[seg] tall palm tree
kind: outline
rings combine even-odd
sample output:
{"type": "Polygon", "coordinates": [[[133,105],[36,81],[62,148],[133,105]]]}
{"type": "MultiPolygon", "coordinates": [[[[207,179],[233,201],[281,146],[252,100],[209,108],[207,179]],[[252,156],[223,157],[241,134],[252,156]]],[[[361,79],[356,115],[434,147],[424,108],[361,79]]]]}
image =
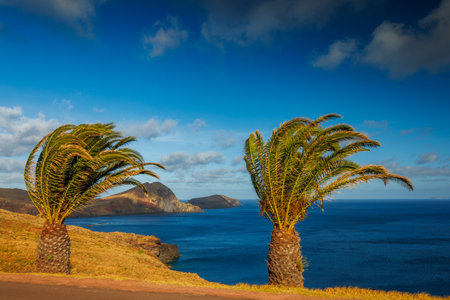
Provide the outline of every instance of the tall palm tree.
{"type": "Polygon", "coordinates": [[[63,125],[47,135],[34,147],[25,165],[24,177],[27,190],[32,201],[45,221],[37,249],[36,264],[37,272],[55,272],[70,273],[70,239],[64,221],[76,209],[86,204],[100,194],[113,187],[123,185],[135,185],[140,187],[146,192],[142,184],[131,176],[143,174],[158,178],[157,174],[144,168],[150,164],[164,169],[162,165],[155,163],[144,163],[142,156],[136,151],[126,147],[128,143],[135,141],[135,137],[124,137],[118,132],[114,130],[114,124],[97,124],[63,125]]]}
{"type": "Polygon", "coordinates": [[[378,165],[361,166],[347,158],[353,154],[380,146],[378,142],[371,140],[365,135],[356,131],[350,126],[346,124],[339,124],[324,129],[321,125],[324,121],[342,117],[335,114],[328,114],[313,121],[306,118],[296,118],[280,125],[278,129],[274,130],[270,139],[265,142],[258,131],[253,132],[245,143],[245,154],[244,159],[258,198],[261,213],[273,223],[273,229],[269,246],[268,260],[269,284],[287,286],[303,287],[303,264],[300,249],[300,238],[295,229],[295,225],[307,216],[307,209],[313,204],[318,204],[323,210],[323,202],[328,199],[333,193],[341,189],[374,179],[380,179],[386,184],[390,179],[403,185],[408,189],[413,190],[413,186],[408,178],[392,174],[382,166],[378,165]]]}

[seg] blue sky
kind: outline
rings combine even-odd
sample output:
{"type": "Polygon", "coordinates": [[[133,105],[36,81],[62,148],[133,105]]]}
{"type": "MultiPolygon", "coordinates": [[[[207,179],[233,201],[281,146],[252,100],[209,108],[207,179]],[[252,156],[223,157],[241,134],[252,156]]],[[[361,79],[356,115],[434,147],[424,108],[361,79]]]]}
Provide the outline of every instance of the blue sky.
{"type": "Polygon", "coordinates": [[[0,0],[0,187],[24,188],[22,176],[24,161],[34,145],[49,131],[64,123],[114,122],[120,131],[139,138],[134,145],[148,161],[161,162],[167,166],[168,171],[158,171],[162,181],[181,199],[218,193],[242,199],[256,198],[243,164],[243,143],[252,131],[259,129],[265,138],[282,122],[298,116],[313,118],[329,113],[337,113],[343,116],[342,120],[382,143],[382,147],[354,157],[358,163],[381,163],[395,173],[410,177],[417,189],[412,193],[394,184],[370,183],[336,195],[336,199],[407,199],[450,198],[450,163],[448,114],[450,110],[450,0],[434,1],[343,0],[175,1],[15,0],[0,0]]]}

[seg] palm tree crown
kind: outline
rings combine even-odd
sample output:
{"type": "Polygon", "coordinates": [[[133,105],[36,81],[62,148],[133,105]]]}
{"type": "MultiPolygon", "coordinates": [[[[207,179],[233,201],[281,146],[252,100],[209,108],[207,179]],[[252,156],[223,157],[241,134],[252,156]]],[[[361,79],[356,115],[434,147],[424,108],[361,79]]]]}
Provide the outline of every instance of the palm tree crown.
{"type": "Polygon", "coordinates": [[[136,151],[126,147],[128,143],[135,141],[135,137],[122,137],[120,133],[114,130],[114,124],[110,124],[97,124],[63,125],[47,135],[33,149],[26,163],[25,170],[25,184],[31,199],[43,217],[48,221],[55,224],[62,224],[67,217],[75,210],[110,188],[121,185],[130,184],[139,186],[146,191],[140,182],[130,177],[137,175],[144,174],[159,178],[153,171],[144,168],[150,164],[164,169],[162,165],[155,163],[144,163],[142,156],[136,151]]]}
{"type": "Polygon", "coordinates": [[[372,148],[380,146],[378,142],[370,139],[347,124],[339,124],[326,128],[320,127],[323,122],[332,119],[342,117],[336,114],[328,114],[313,121],[306,118],[296,118],[280,125],[278,129],[274,130],[270,139],[266,143],[258,131],[253,132],[245,143],[245,155],[244,159],[255,190],[259,198],[261,213],[268,217],[275,226],[281,229],[293,230],[296,223],[306,217],[308,208],[314,203],[320,204],[323,209],[323,201],[327,199],[335,192],[341,189],[374,179],[379,179],[386,183],[391,180],[397,181],[409,189],[413,189],[412,183],[405,177],[389,173],[384,166],[376,165],[361,166],[347,158],[352,155],[361,151],[368,151],[372,148]]]}

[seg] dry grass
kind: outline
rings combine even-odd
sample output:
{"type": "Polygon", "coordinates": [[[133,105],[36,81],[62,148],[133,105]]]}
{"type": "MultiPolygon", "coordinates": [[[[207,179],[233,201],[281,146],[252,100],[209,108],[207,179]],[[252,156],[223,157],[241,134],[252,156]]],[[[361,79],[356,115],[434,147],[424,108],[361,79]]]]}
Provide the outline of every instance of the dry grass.
{"type": "MultiPolygon", "coordinates": [[[[283,288],[266,285],[253,285],[241,284],[230,286],[206,281],[196,274],[173,271],[148,252],[119,243],[107,238],[104,233],[96,232],[74,226],[68,226],[72,244],[72,255],[71,259],[72,267],[72,277],[93,278],[129,279],[150,282],[181,285],[186,286],[213,287],[229,288],[234,290],[255,291],[279,294],[295,294],[337,298],[364,299],[414,299],[418,300],[445,299],[441,297],[434,297],[427,294],[413,294],[397,292],[388,292],[356,288],[329,288],[324,290],[314,289],[283,288]]],[[[0,209],[0,272],[15,273],[34,273],[34,258],[41,227],[43,222],[40,218],[28,215],[13,213],[0,209]]]]}
{"type": "Polygon", "coordinates": [[[265,285],[256,285],[239,284],[229,287],[249,291],[256,291],[270,293],[295,294],[310,296],[317,296],[329,298],[363,299],[410,300],[427,300],[450,299],[450,297],[440,297],[434,296],[424,293],[420,293],[414,294],[395,291],[385,291],[368,289],[364,289],[356,287],[338,287],[323,289],[290,288],[265,285]]]}
{"type": "MultiPolygon", "coordinates": [[[[78,276],[102,277],[128,279],[133,279],[157,282],[185,284],[201,284],[208,283],[196,274],[179,272],[171,270],[157,258],[145,251],[112,241],[106,238],[103,233],[95,232],[75,226],[67,226],[71,238],[72,250],[71,262],[73,275],[78,276]]],[[[25,273],[35,272],[34,259],[40,232],[43,223],[40,218],[28,215],[12,213],[4,210],[0,210],[0,271],[4,272],[25,273]]]]}

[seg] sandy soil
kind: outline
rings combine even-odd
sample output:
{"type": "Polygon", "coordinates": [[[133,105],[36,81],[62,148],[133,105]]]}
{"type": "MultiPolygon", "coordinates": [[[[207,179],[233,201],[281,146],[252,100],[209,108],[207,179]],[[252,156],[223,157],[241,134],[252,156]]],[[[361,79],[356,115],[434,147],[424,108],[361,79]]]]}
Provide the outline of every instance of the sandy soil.
{"type": "Polygon", "coordinates": [[[124,299],[151,299],[172,300],[181,299],[192,300],[196,299],[207,300],[253,299],[270,300],[320,300],[325,298],[308,296],[288,295],[277,295],[259,292],[238,291],[219,288],[197,287],[188,287],[175,285],[159,284],[154,284],[145,282],[129,280],[96,279],[92,278],[75,278],[50,276],[27,274],[6,274],[4,273],[0,275],[0,291],[1,299],[32,299],[36,300],[45,299],[63,299],[67,300],[78,299],[103,299],[107,300],[124,299]]]}

